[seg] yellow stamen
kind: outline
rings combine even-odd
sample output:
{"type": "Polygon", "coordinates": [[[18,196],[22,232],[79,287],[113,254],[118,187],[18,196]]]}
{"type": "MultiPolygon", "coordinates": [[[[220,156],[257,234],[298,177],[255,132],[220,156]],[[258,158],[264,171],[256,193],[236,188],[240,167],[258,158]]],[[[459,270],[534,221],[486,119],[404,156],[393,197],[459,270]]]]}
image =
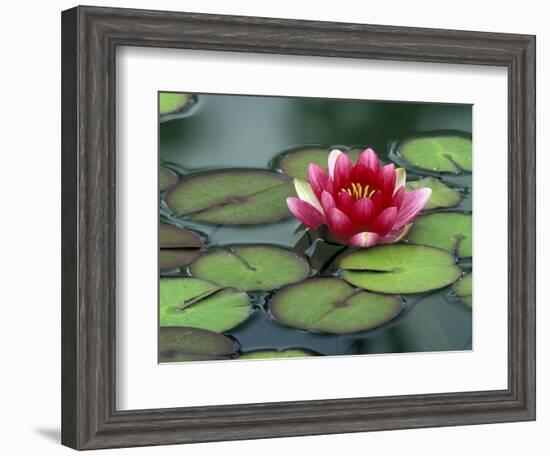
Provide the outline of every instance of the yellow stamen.
{"type": "Polygon", "coordinates": [[[371,198],[376,191],[375,189],[370,189],[370,185],[366,185],[363,189],[362,183],[351,183],[351,186],[347,188],[342,188],[339,192],[345,192],[349,194],[353,198],[357,200],[363,198],[371,198]]]}

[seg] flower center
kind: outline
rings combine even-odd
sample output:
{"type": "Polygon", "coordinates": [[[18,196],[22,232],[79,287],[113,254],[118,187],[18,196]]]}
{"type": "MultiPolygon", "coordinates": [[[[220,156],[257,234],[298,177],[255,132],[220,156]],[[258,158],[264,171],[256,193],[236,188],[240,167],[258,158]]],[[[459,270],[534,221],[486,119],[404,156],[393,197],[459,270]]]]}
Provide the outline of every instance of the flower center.
{"type": "Polygon", "coordinates": [[[364,198],[369,198],[375,193],[376,189],[371,189],[369,185],[362,186],[362,184],[358,183],[353,183],[347,188],[342,188],[339,192],[346,192],[353,198],[357,200],[364,198]]]}

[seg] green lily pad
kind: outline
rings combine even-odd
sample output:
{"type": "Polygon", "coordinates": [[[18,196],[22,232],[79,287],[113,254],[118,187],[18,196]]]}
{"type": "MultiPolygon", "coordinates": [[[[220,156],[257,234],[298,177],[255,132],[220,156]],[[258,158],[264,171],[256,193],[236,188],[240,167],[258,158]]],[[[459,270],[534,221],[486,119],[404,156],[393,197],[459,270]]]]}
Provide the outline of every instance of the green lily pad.
{"type": "Polygon", "coordinates": [[[308,276],[310,269],[307,261],[290,250],[268,245],[239,245],[227,248],[220,248],[204,254],[192,263],[190,267],[191,274],[195,277],[215,283],[221,286],[232,287],[245,291],[258,290],[272,290],[288,284],[303,280],[308,276]]]}
{"type": "Polygon", "coordinates": [[[318,355],[313,352],[301,349],[288,349],[280,351],[274,350],[260,350],[248,352],[243,353],[239,355],[238,359],[266,359],[289,358],[297,358],[304,357],[317,356],[318,355]]]}
{"type": "Polygon", "coordinates": [[[159,226],[159,238],[160,248],[164,249],[165,248],[171,249],[172,248],[202,248],[203,244],[201,238],[197,233],[168,224],[160,223],[159,226]]]}
{"type": "Polygon", "coordinates": [[[339,278],[313,278],[300,283],[287,286],[275,294],[269,305],[270,312],[277,321],[285,325],[310,331],[317,331],[335,334],[342,334],[368,330],[381,325],[395,318],[402,311],[402,302],[398,296],[376,294],[355,289],[339,278]]]}
{"type": "Polygon", "coordinates": [[[175,173],[168,169],[160,165],[159,170],[159,191],[161,192],[167,189],[177,181],[177,177],[175,173]]]}
{"type": "Polygon", "coordinates": [[[237,351],[237,344],[229,338],[217,333],[201,329],[185,327],[161,327],[159,335],[159,359],[160,363],[190,361],[215,360],[230,359],[237,351]]]}
{"type": "Polygon", "coordinates": [[[172,211],[178,215],[186,215],[197,221],[216,224],[239,225],[263,224],[277,221],[289,217],[290,213],[287,207],[286,198],[295,195],[294,187],[291,182],[285,177],[273,172],[256,170],[228,170],[199,175],[182,180],[168,191],[165,200],[172,211]]]}
{"type": "Polygon", "coordinates": [[[425,246],[401,245],[384,245],[352,252],[341,259],[338,265],[344,280],[356,286],[373,291],[385,293],[417,293],[442,288],[456,281],[460,276],[462,271],[455,263],[454,256],[443,250],[425,246]]]}
{"type": "MultiPolygon", "coordinates": [[[[296,178],[308,181],[308,170],[309,164],[313,163],[318,165],[326,171],[328,168],[328,156],[331,149],[324,147],[308,146],[296,149],[292,151],[284,153],[279,160],[278,166],[284,174],[292,178],[296,178]]],[[[353,163],[356,162],[362,150],[354,149],[349,151],[343,151],[351,157],[353,163]]]]}
{"type": "Polygon", "coordinates": [[[399,145],[399,152],[407,161],[417,167],[428,170],[439,172],[458,173],[462,170],[472,172],[472,140],[456,135],[440,135],[434,136],[419,137],[406,140],[399,145]]]}
{"type": "Polygon", "coordinates": [[[409,191],[421,188],[430,188],[432,192],[430,199],[425,207],[425,210],[429,210],[439,208],[453,207],[460,203],[462,197],[460,193],[449,187],[439,180],[439,179],[431,177],[427,177],[415,181],[407,182],[406,186],[408,191],[409,191]]]}
{"type": "Polygon", "coordinates": [[[160,92],[159,95],[159,114],[162,115],[172,114],[178,112],[182,110],[191,102],[192,98],[192,94],[182,93],[176,93],[160,92]]]}
{"type": "Polygon", "coordinates": [[[213,283],[192,278],[160,279],[160,326],[178,326],[199,328],[217,332],[224,332],[236,326],[248,318],[251,312],[252,308],[247,294],[234,289],[221,287],[213,283]]]}
{"type": "Polygon", "coordinates": [[[471,214],[465,214],[457,212],[439,212],[422,216],[416,219],[409,233],[408,237],[409,241],[415,244],[427,245],[440,248],[456,254],[460,258],[472,257],[472,218],[471,214]]]}
{"type": "Polygon", "coordinates": [[[472,307],[472,273],[466,273],[463,277],[454,284],[453,289],[459,299],[465,304],[470,307],[472,307]]]}

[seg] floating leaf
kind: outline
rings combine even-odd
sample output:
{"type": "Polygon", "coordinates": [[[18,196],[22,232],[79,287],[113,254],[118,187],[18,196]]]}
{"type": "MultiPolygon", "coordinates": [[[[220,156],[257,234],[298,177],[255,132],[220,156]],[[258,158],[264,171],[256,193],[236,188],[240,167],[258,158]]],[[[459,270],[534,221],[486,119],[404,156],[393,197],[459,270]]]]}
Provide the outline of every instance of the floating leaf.
{"type": "Polygon", "coordinates": [[[251,305],[247,294],[230,288],[225,288],[209,282],[192,278],[160,279],[160,326],[179,326],[200,328],[218,332],[224,332],[236,326],[247,318],[251,312],[251,305]]]}
{"type": "Polygon", "coordinates": [[[190,267],[191,274],[195,277],[213,282],[221,286],[232,287],[245,291],[258,290],[269,290],[302,280],[308,276],[310,269],[308,264],[304,259],[293,252],[279,247],[264,245],[238,245],[227,248],[220,248],[203,255],[193,262],[190,267]]]}
{"type": "Polygon", "coordinates": [[[260,350],[248,352],[243,353],[239,355],[238,359],[265,359],[288,358],[295,358],[304,357],[317,356],[317,354],[310,351],[305,350],[301,349],[288,349],[280,351],[274,350],[260,350]]]}
{"type": "Polygon", "coordinates": [[[425,210],[429,210],[437,208],[448,207],[453,207],[460,203],[462,198],[460,193],[449,187],[439,180],[439,179],[431,177],[427,177],[415,181],[407,182],[407,190],[409,191],[421,188],[430,188],[432,192],[430,199],[425,207],[425,210]]]}
{"type": "Polygon", "coordinates": [[[159,236],[160,248],[202,248],[203,244],[199,235],[194,232],[171,225],[170,224],[160,223],[159,226],[159,236]]]}
{"type": "Polygon", "coordinates": [[[409,241],[415,244],[427,245],[440,248],[456,254],[460,258],[472,257],[472,219],[471,214],[465,214],[457,212],[439,212],[422,216],[416,219],[409,233],[408,237],[409,241]]]}
{"type": "Polygon", "coordinates": [[[442,172],[457,173],[463,170],[472,172],[472,140],[456,135],[440,135],[435,136],[418,137],[406,140],[399,145],[398,149],[400,154],[410,163],[417,167],[431,171],[442,172]]]}
{"type": "MultiPolygon", "coordinates": [[[[279,160],[278,166],[284,174],[292,178],[296,178],[304,180],[308,180],[308,168],[309,164],[314,163],[320,166],[326,171],[328,168],[328,156],[331,148],[318,146],[306,146],[284,153],[279,160]]],[[[354,149],[349,151],[345,151],[350,157],[355,164],[362,150],[354,149]]]]}
{"type": "Polygon", "coordinates": [[[229,338],[217,333],[201,329],[186,327],[161,327],[159,335],[159,360],[161,363],[172,362],[214,360],[219,360],[228,359],[236,353],[237,349],[237,344],[229,338]]]}
{"type": "Polygon", "coordinates": [[[460,300],[465,304],[470,307],[472,307],[472,273],[466,273],[461,279],[454,284],[453,289],[460,300]]]}
{"type": "Polygon", "coordinates": [[[190,263],[194,260],[200,255],[201,251],[200,249],[160,249],[159,256],[159,268],[161,271],[165,271],[182,267],[190,263]]]}
{"type": "Polygon", "coordinates": [[[161,192],[167,189],[177,181],[177,177],[175,173],[168,169],[160,165],[159,170],[159,191],[161,192]]]}
{"type": "Polygon", "coordinates": [[[182,93],[176,93],[161,92],[159,95],[159,115],[173,114],[182,110],[191,102],[192,98],[192,94],[182,93]]]}
{"type": "Polygon", "coordinates": [[[275,294],[269,305],[269,309],[276,320],[285,325],[310,331],[316,331],[339,334],[363,331],[377,327],[394,318],[401,312],[402,306],[401,299],[397,296],[383,295],[357,290],[338,278],[315,278],[285,287],[275,294]]]}
{"type": "Polygon", "coordinates": [[[454,282],[460,277],[461,269],[456,265],[454,256],[443,250],[425,246],[401,245],[384,245],[356,251],[349,254],[342,258],[338,265],[341,270],[342,277],[351,284],[369,290],[385,293],[415,293],[438,289],[446,286],[454,282]]]}
{"type": "Polygon", "coordinates": [[[273,172],[254,170],[228,170],[224,171],[202,174],[181,181],[169,190],[166,196],[166,203],[178,215],[186,215],[197,221],[217,224],[242,225],[270,223],[290,216],[286,203],[286,198],[295,194],[292,183],[285,177],[273,172]]]}

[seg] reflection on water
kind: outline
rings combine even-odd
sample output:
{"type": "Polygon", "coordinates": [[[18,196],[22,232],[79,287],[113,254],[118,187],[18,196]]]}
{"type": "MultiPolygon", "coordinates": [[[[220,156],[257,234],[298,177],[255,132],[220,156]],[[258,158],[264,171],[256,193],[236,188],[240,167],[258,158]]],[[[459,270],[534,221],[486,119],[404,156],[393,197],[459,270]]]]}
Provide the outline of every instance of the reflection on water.
{"type": "MultiPolygon", "coordinates": [[[[160,162],[181,175],[219,168],[269,168],[273,157],[290,148],[310,144],[365,146],[374,148],[382,160],[387,161],[394,141],[405,136],[436,130],[458,130],[471,134],[471,106],[418,103],[369,102],[363,101],[199,94],[193,115],[160,123],[160,162]]],[[[241,350],[303,348],[327,355],[457,350],[471,349],[472,324],[471,310],[456,299],[449,288],[417,296],[405,295],[406,307],[398,318],[372,331],[341,336],[314,333],[279,325],[268,313],[266,303],[274,292],[253,294],[254,313],[247,321],[225,334],[234,337],[241,345],[241,350]]],[[[239,243],[271,243],[295,248],[303,235],[299,222],[293,217],[273,224],[247,227],[215,226],[174,218],[161,200],[161,219],[206,233],[212,246],[239,243]]],[[[461,192],[464,200],[452,210],[471,211],[471,174],[444,175],[443,182],[461,192]]],[[[465,270],[471,269],[471,261],[459,262],[465,270]]],[[[186,275],[186,268],[167,275],[186,275]]],[[[409,177],[419,177],[411,171],[409,177]]]]}

